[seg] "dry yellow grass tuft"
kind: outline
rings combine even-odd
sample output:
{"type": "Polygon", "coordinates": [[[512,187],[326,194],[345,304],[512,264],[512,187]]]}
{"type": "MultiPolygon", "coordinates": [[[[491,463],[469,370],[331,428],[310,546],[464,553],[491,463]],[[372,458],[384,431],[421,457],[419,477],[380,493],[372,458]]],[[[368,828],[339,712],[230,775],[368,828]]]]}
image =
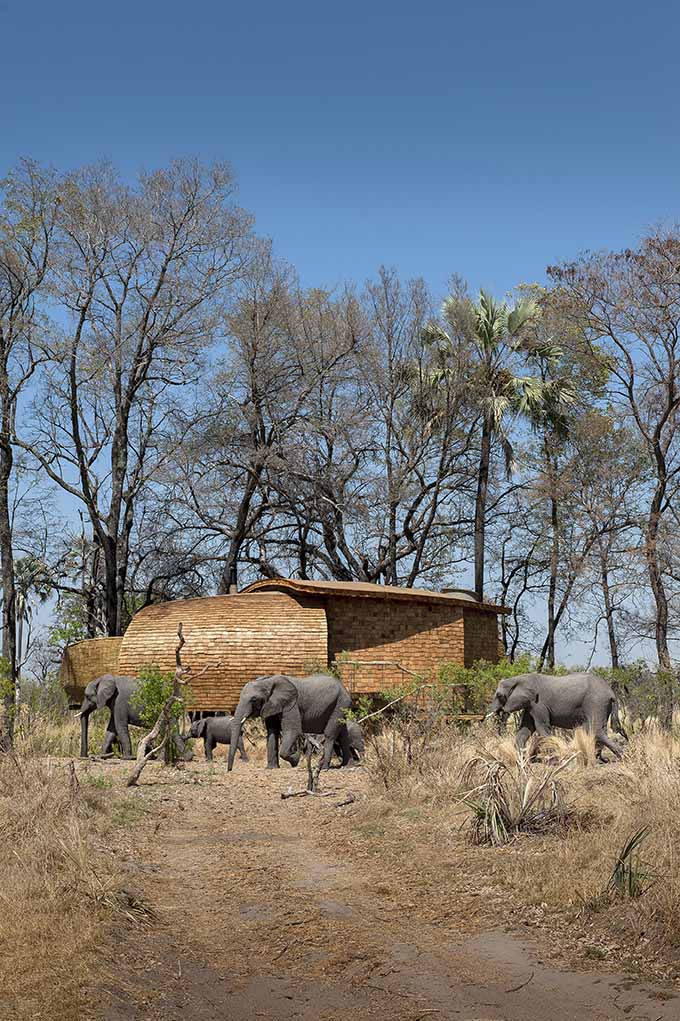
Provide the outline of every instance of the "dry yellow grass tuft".
{"type": "MultiPolygon", "coordinates": [[[[38,712],[30,711],[24,707],[18,718],[15,733],[15,748],[20,756],[78,756],[80,751],[80,721],[75,712],[69,711],[38,712]]],[[[94,713],[90,721],[89,746],[92,754],[97,754],[102,748],[105,730],[109,714],[108,708],[94,713]]]]}
{"type": "Polygon", "coordinates": [[[17,1018],[40,1017],[67,1021],[87,1016],[83,1000],[89,972],[102,936],[102,926],[114,910],[123,909],[111,859],[101,852],[98,831],[104,826],[111,803],[96,787],[80,782],[72,764],[15,755],[0,756],[0,947],[0,1016],[17,1018]]]}
{"type": "Polygon", "coordinates": [[[485,724],[465,733],[441,724],[431,730],[417,760],[412,756],[413,736],[404,741],[404,725],[390,726],[368,743],[367,770],[378,791],[404,815],[417,804],[420,826],[423,831],[423,808],[428,809],[426,830],[437,841],[468,841],[480,811],[479,797],[470,796],[470,790],[480,786],[480,763],[497,786],[502,781],[501,796],[522,800],[523,792],[536,790],[549,769],[563,764],[558,777],[560,804],[568,810],[557,815],[555,828],[520,834],[494,851],[509,894],[531,909],[539,909],[548,917],[556,912],[576,921],[597,918],[599,925],[613,928],[616,940],[633,948],[641,932],[657,950],[680,946],[680,812],[680,740],[651,724],[633,734],[622,759],[597,764],[592,736],[580,729],[570,736],[558,734],[537,743],[538,761],[528,768],[518,756],[512,736],[501,736],[485,724]],[[642,830],[633,858],[624,865],[640,872],[627,887],[635,893],[624,905],[625,887],[611,881],[623,848],[642,830]]]}

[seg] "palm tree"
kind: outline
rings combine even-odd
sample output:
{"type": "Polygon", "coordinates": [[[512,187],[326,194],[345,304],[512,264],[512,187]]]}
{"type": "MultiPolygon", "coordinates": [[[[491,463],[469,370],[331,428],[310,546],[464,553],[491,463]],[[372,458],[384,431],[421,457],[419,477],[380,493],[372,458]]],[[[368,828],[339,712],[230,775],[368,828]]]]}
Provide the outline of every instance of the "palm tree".
{"type": "Polygon", "coordinates": [[[30,642],[30,628],[33,612],[32,602],[36,599],[42,604],[48,599],[52,591],[49,569],[45,563],[32,555],[29,555],[15,560],[14,568],[17,633],[16,645],[17,655],[17,666],[15,686],[15,705],[19,705],[21,689],[21,670],[24,664],[24,626],[28,628],[25,653],[28,653],[30,642]]]}
{"type": "Polygon", "coordinates": [[[484,592],[485,534],[488,484],[493,444],[497,442],[501,447],[508,476],[513,472],[514,458],[509,426],[518,416],[528,420],[533,427],[546,426],[563,433],[567,428],[566,408],[577,398],[572,381],[555,375],[554,370],[562,356],[562,350],[530,329],[541,317],[540,305],[532,298],[520,300],[512,307],[505,303],[498,303],[482,289],[477,304],[460,295],[451,295],[443,303],[442,316],[447,328],[431,322],[426,329],[426,338],[439,347],[443,367],[439,375],[450,371],[447,363],[455,359],[459,367],[461,348],[466,352],[466,371],[469,375],[471,403],[481,421],[481,430],[476,492],[474,533],[475,591],[481,602],[484,592]],[[553,369],[548,377],[521,373],[533,364],[553,369]]]}

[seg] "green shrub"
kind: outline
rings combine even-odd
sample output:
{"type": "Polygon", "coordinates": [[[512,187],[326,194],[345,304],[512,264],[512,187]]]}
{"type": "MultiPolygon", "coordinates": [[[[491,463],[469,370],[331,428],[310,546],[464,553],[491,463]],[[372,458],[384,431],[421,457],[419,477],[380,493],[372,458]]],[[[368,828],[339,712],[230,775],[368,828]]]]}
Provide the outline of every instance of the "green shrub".
{"type": "MultiPolygon", "coordinates": [[[[141,668],[139,674],[139,682],[137,690],[130,701],[133,709],[138,712],[143,726],[151,730],[167,701],[173,693],[174,671],[164,672],[156,665],[146,665],[141,668]]],[[[179,703],[175,703],[172,708],[172,715],[178,722],[183,717],[184,707],[179,703]]]]}
{"type": "Polygon", "coordinates": [[[456,715],[477,714],[485,712],[492,699],[498,683],[504,678],[530,672],[535,668],[532,657],[525,653],[513,662],[504,659],[497,663],[480,660],[469,668],[453,663],[444,663],[439,667],[432,691],[432,698],[436,708],[447,715],[456,715]]]}

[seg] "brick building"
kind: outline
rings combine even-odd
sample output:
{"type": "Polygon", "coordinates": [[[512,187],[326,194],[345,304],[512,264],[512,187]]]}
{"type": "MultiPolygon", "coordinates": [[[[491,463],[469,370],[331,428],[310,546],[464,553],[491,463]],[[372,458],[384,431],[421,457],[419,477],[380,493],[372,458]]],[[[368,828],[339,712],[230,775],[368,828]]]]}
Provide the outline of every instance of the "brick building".
{"type": "Polygon", "coordinates": [[[80,642],[65,651],[61,676],[74,704],[78,701],[87,682],[106,671],[135,675],[143,665],[156,664],[162,669],[173,670],[177,628],[181,621],[186,639],[182,660],[195,671],[205,671],[191,683],[195,708],[203,710],[232,710],[244,683],[255,676],[280,672],[298,675],[334,662],[351,693],[376,693],[407,682],[414,675],[429,677],[441,662],[454,662],[469,666],[478,659],[499,660],[498,614],[506,611],[500,606],[479,603],[471,593],[456,591],[437,592],[352,582],[328,582],[279,579],[258,581],[238,594],[182,600],[149,606],[135,615],[123,638],[80,642]]]}

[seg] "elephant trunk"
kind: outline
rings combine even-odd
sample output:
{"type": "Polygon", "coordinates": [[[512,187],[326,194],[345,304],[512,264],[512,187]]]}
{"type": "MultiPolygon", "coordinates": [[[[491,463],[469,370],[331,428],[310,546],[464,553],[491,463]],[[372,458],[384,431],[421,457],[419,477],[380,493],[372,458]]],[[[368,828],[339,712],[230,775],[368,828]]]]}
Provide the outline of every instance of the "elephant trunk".
{"type": "Polygon", "coordinates": [[[494,716],[500,715],[503,711],[503,707],[498,697],[499,696],[495,696],[485,715],[485,719],[488,719],[494,716]]]}
{"type": "Polygon", "coordinates": [[[89,711],[83,710],[80,715],[81,729],[81,734],[80,757],[85,759],[88,755],[88,739],[89,711]]]}
{"type": "Polygon", "coordinates": [[[230,743],[228,757],[228,771],[232,770],[235,757],[241,737],[243,724],[248,715],[247,711],[239,706],[235,713],[230,726],[230,743]]]}

